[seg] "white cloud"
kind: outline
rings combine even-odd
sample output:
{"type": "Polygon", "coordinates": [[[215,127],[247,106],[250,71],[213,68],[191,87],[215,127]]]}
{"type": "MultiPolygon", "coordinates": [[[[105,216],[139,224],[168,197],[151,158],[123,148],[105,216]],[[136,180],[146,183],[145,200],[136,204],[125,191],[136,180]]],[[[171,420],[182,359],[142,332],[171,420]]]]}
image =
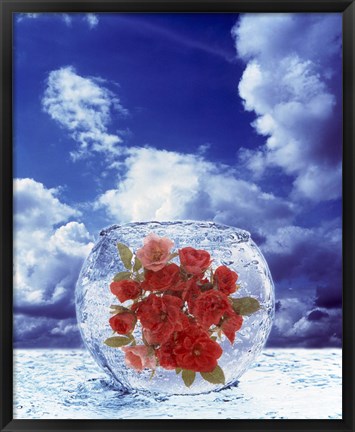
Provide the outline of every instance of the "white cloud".
{"type": "Polygon", "coordinates": [[[113,110],[123,115],[127,114],[126,110],[122,107],[118,98],[109,90],[102,85],[103,80],[90,77],[83,77],[77,74],[73,67],[67,66],[50,72],[47,81],[47,86],[42,100],[43,108],[49,115],[69,132],[71,137],[79,144],[79,149],[71,152],[71,156],[75,159],[87,156],[92,152],[104,153],[108,157],[118,155],[121,150],[119,145],[123,141],[119,135],[108,133],[107,127],[111,120],[111,115],[113,110]]]}
{"type": "Polygon", "coordinates": [[[316,291],[321,290],[317,294],[327,303],[337,303],[341,295],[341,259],[342,237],[341,223],[338,218],[331,221],[320,223],[318,227],[308,228],[292,225],[278,227],[274,232],[269,232],[261,248],[268,260],[275,282],[289,281],[307,291],[310,296],[316,297],[316,291]]]}
{"type": "Polygon", "coordinates": [[[284,298],[278,301],[278,308],[275,317],[273,330],[270,338],[272,344],[280,346],[320,347],[325,346],[341,346],[341,331],[342,313],[341,309],[336,309],[314,308],[314,304],[311,298],[301,298],[303,299],[288,297],[290,298],[284,298]]]}
{"type": "Polygon", "coordinates": [[[15,347],[24,348],[30,348],[71,347],[75,348],[82,345],[80,334],[76,322],[76,318],[68,318],[60,320],[46,316],[31,316],[23,314],[14,314],[14,329],[15,327],[14,343],[15,347]]]}
{"type": "Polygon", "coordinates": [[[309,298],[304,299],[294,298],[290,297],[279,300],[281,307],[277,312],[275,316],[274,325],[277,330],[283,335],[287,335],[291,332],[294,325],[305,316],[306,312],[310,310],[313,306],[313,300],[309,298]]]}
{"type": "Polygon", "coordinates": [[[306,245],[308,246],[313,245],[313,249],[315,249],[322,245],[322,243],[326,243],[326,247],[333,250],[341,246],[342,236],[342,232],[338,219],[324,223],[315,228],[308,228],[292,225],[278,227],[278,229],[268,235],[266,241],[263,245],[263,251],[266,253],[271,253],[281,255],[285,255],[292,254],[299,246],[306,245]]]}
{"type": "Polygon", "coordinates": [[[72,217],[77,217],[80,213],[76,210],[61,202],[57,199],[58,189],[46,189],[43,184],[37,182],[32,179],[15,179],[14,184],[14,195],[15,201],[14,224],[15,228],[14,243],[14,263],[15,267],[14,284],[15,305],[23,313],[45,315],[50,310],[49,316],[54,314],[65,318],[72,314],[73,304],[73,293],[77,277],[83,261],[88,254],[92,247],[91,237],[84,224],[74,221],[67,221],[72,217]]]}
{"type": "Polygon", "coordinates": [[[54,188],[48,189],[41,183],[29,178],[14,179],[14,188],[15,200],[14,205],[15,217],[15,221],[17,229],[25,229],[34,231],[37,229],[47,229],[52,226],[66,220],[71,217],[80,216],[80,212],[59,201],[58,196],[60,192],[60,188],[54,188]]]}
{"type": "Polygon", "coordinates": [[[98,25],[99,21],[98,16],[95,14],[93,13],[89,13],[85,15],[85,19],[87,22],[90,28],[91,29],[95,28],[98,25]]]}
{"type": "Polygon", "coordinates": [[[60,15],[62,19],[67,26],[71,26],[72,22],[72,18],[69,14],[65,13],[64,13],[60,15]]]}
{"type": "Polygon", "coordinates": [[[239,57],[245,61],[247,65],[239,84],[239,92],[246,110],[255,112],[257,117],[253,125],[259,134],[267,137],[265,145],[254,151],[242,150],[241,159],[259,177],[267,167],[281,167],[285,173],[294,178],[294,198],[304,197],[317,201],[338,198],[341,194],[341,106],[341,14],[247,14],[242,16],[232,31],[239,57]]]}
{"type": "Polygon", "coordinates": [[[69,334],[74,333],[78,333],[78,327],[76,323],[71,323],[71,321],[69,320],[62,320],[64,321],[60,321],[56,327],[54,327],[50,330],[50,334],[55,335],[63,336],[65,337],[69,334]]]}
{"type": "Polygon", "coordinates": [[[21,14],[17,14],[17,18],[16,21],[19,22],[20,22],[26,19],[35,19],[39,17],[39,14],[37,13],[19,13],[21,14]]]}
{"type": "Polygon", "coordinates": [[[341,329],[342,313],[340,309],[315,309],[325,314],[325,317],[315,321],[307,319],[307,316],[303,316],[284,332],[285,337],[297,337],[303,339],[317,339],[321,340],[324,338],[328,339],[332,336],[338,339],[338,344],[341,344],[341,336],[335,333],[341,329]]]}
{"type": "MultiPolygon", "coordinates": [[[[52,14],[44,13],[20,13],[16,15],[16,20],[18,23],[24,20],[30,19],[43,18],[52,18],[54,17],[61,20],[67,27],[71,27],[75,19],[77,14],[61,13],[50,13],[52,14]]],[[[99,19],[97,15],[93,13],[88,13],[83,16],[85,21],[88,25],[90,29],[96,28],[99,22],[99,19]]]]}
{"type": "Polygon", "coordinates": [[[315,197],[322,201],[338,198],[342,187],[342,164],[340,161],[335,167],[311,165],[306,169],[303,175],[298,176],[294,183],[296,187],[295,196],[303,196],[312,199],[315,197]]]}
{"type": "Polygon", "coordinates": [[[146,147],[129,149],[129,156],[125,161],[126,171],[117,184],[117,188],[106,191],[98,198],[96,206],[105,209],[113,221],[171,220],[178,219],[208,219],[242,228],[262,231],[271,229],[281,223],[288,223],[292,216],[292,205],[280,198],[262,191],[257,185],[237,178],[235,172],[225,167],[206,161],[203,157],[190,154],[186,154],[146,147]]]}

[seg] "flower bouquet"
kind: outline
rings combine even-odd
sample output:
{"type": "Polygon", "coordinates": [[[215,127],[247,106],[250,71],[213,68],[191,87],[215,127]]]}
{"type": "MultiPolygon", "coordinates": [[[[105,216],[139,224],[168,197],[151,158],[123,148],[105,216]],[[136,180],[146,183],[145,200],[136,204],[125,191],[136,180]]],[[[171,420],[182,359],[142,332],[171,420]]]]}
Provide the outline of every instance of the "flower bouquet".
{"type": "Polygon", "coordinates": [[[108,321],[115,335],[105,340],[106,345],[124,350],[126,365],[139,372],[146,368],[151,369],[153,378],[157,366],[181,375],[182,379],[187,388],[192,385],[198,372],[206,381],[215,384],[225,384],[224,372],[217,363],[223,352],[220,342],[226,337],[230,344],[234,344],[236,334],[243,324],[243,316],[253,314],[261,308],[258,300],[252,297],[231,297],[238,289],[238,274],[223,264],[213,270],[213,260],[208,251],[185,247],[173,252],[173,240],[150,233],[144,240],[143,246],[133,254],[129,247],[121,243],[117,244],[119,255],[126,270],[115,275],[109,289],[121,304],[111,305],[113,315],[108,321]],[[133,333],[138,327],[141,335],[141,342],[137,343],[133,333]]]}

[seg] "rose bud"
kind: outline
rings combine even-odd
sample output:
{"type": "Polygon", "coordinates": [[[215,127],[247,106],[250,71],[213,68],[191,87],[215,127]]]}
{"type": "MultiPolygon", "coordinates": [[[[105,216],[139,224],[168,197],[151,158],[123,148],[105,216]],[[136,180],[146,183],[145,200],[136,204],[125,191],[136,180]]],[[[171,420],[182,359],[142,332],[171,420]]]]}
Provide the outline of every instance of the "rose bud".
{"type": "Polygon", "coordinates": [[[112,293],[118,298],[121,303],[125,302],[127,300],[131,300],[135,299],[140,295],[142,291],[139,283],[132,280],[122,280],[117,282],[112,282],[110,285],[110,289],[112,293]]]}
{"type": "Polygon", "coordinates": [[[124,312],[115,315],[110,318],[109,321],[111,328],[119,334],[126,335],[132,332],[133,331],[137,320],[135,315],[129,312],[124,312]]]}
{"type": "Polygon", "coordinates": [[[236,282],[238,278],[238,274],[227,267],[222,265],[218,267],[215,271],[214,275],[214,279],[217,285],[218,289],[218,290],[227,295],[231,294],[236,291],[236,282]]]}
{"type": "Polygon", "coordinates": [[[186,247],[178,251],[181,265],[186,272],[190,274],[198,275],[202,273],[209,267],[211,263],[211,259],[210,255],[207,251],[203,250],[198,250],[191,247],[186,247]]]}

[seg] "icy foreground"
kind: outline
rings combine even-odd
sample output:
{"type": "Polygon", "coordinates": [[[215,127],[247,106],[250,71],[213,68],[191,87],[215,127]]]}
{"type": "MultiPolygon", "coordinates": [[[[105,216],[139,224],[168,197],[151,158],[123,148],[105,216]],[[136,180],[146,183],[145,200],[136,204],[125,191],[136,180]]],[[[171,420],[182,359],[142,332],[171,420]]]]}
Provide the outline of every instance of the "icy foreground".
{"type": "Polygon", "coordinates": [[[106,375],[100,369],[87,351],[83,350],[14,350],[14,419],[208,419],[342,419],[341,354],[340,349],[296,349],[264,350],[252,367],[242,376],[238,385],[218,392],[192,396],[155,397],[141,393],[122,393],[114,389],[106,375]]]}

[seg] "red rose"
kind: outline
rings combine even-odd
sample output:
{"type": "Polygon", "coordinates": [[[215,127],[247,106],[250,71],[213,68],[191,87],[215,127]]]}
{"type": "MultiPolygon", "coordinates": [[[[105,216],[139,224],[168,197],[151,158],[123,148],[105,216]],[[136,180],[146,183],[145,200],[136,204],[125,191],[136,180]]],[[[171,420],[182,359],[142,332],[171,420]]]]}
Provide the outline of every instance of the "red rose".
{"type": "Polygon", "coordinates": [[[122,312],[124,313],[120,313],[113,316],[109,319],[109,323],[112,329],[118,333],[124,335],[128,334],[132,332],[134,328],[136,323],[136,319],[135,315],[129,312],[122,312]]]}
{"type": "Polygon", "coordinates": [[[122,280],[117,282],[112,282],[110,285],[110,289],[113,294],[118,297],[119,301],[122,303],[126,301],[126,300],[135,299],[141,294],[141,289],[140,284],[132,280],[122,280]]]}
{"type": "Polygon", "coordinates": [[[183,331],[177,334],[176,345],[173,351],[176,361],[177,366],[179,367],[197,372],[210,372],[214,370],[217,365],[217,360],[222,354],[222,350],[218,343],[217,343],[210,338],[207,332],[195,325],[191,325],[183,331]]]}
{"type": "Polygon", "coordinates": [[[181,331],[188,322],[187,316],[183,313],[181,309],[183,302],[180,298],[174,296],[166,295],[159,297],[154,294],[150,294],[146,299],[139,303],[137,310],[137,316],[144,329],[149,329],[149,338],[152,343],[157,344],[166,342],[174,331],[181,331]]]}
{"type": "Polygon", "coordinates": [[[156,350],[156,354],[159,361],[160,366],[168,370],[175,369],[177,366],[176,357],[174,353],[174,349],[176,344],[174,338],[171,337],[167,342],[160,346],[160,348],[156,350]]]}
{"type": "Polygon", "coordinates": [[[190,312],[192,312],[194,304],[197,298],[201,295],[201,291],[200,287],[197,282],[198,282],[198,278],[194,277],[185,282],[185,288],[182,295],[183,300],[187,302],[188,306],[190,312]]]}
{"type": "Polygon", "coordinates": [[[218,291],[214,290],[210,290],[203,293],[196,299],[194,303],[192,312],[195,317],[200,324],[207,329],[213,324],[218,324],[225,312],[231,310],[231,306],[226,295],[218,291]]]}
{"type": "Polygon", "coordinates": [[[228,296],[230,294],[236,291],[236,282],[238,278],[238,274],[227,267],[225,266],[220,266],[215,270],[214,275],[214,279],[216,283],[219,290],[228,296]]]}
{"type": "Polygon", "coordinates": [[[234,343],[236,331],[237,331],[241,328],[243,321],[243,317],[237,314],[233,311],[234,312],[227,312],[224,317],[221,325],[221,329],[226,336],[232,344],[234,343]]]}
{"type": "Polygon", "coordinates": [[[209,267],[211,263],[211,259],[210,255],[207,251],[203,250],[197,250],[191,247],[186,247],[179,250],[179,256],[181,265],[187,273],[192,274],[198,275],[202,273],[209,267]]]}
{"type": "Polygon", "coordinates": [[[147,290],[158,291],[165,291],[172,288],[179,280],[180,267],[173,263],[167,265],[161,269],[157,271],[147,270],[145,273],[145,279],[142,285],[143,289],[147,290]]]}
{"type": "Polygon", "coordinates": [[[156,365],[156,360],[154,354],[150,353],[149,348],[144,345],[135,345],[137,346],[125,347],[121,349],[125,352],[125,361],[127,366],[132,368],[138,371],[142,371],[144,368],[155,369],[156,365]]]}
{"type": "MultiPolygon", "coordinates": [[[[179,277],[176,283],[169,289],[172,291],[174,291],[174,294],[181,293],[186,290],[189,285],[190,280],[188,279],[186,280],[184,276],[182,279],[181,274],[179,270],[179,277]]],[[[179,269],[180,271],[180,268],[179,269]]]]}

